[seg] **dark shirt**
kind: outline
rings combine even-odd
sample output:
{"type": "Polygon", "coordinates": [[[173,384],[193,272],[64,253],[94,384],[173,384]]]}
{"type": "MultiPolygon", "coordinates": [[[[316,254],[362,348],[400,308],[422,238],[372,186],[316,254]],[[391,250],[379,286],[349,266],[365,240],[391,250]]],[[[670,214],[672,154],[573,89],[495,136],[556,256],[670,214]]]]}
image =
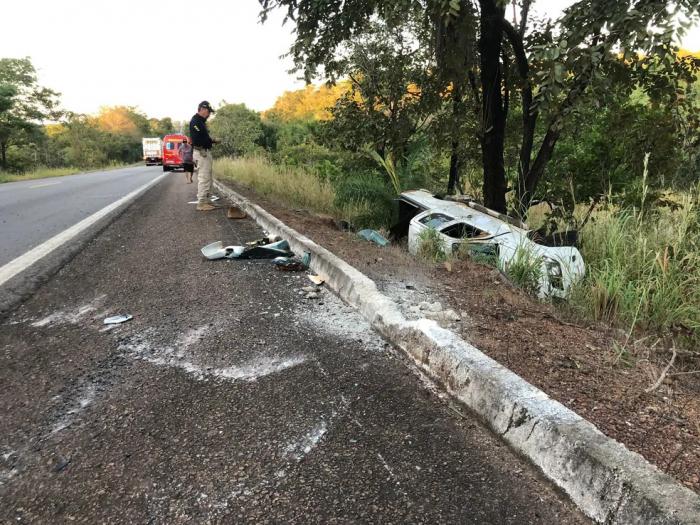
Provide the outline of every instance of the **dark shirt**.
{"type": "Polygon", "coordinates": [[[178,151],[181,157],[183,163],[193,163],[193,149],[191,145],[183,142],[179,145],[178,151]]]}
{"type": "Polygon", "coordinates": [[[192,145],[196,148],[211,149],[213,143],[208,131],[206,123],[206,119],[198,114],[195,114],[190,121],[190,134],[192,145]]]}

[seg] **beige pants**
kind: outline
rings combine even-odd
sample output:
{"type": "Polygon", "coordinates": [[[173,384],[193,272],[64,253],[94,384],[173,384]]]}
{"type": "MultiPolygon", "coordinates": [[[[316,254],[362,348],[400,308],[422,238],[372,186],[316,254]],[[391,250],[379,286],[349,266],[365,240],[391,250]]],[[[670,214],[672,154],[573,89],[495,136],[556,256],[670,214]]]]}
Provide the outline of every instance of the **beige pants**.
{"type": "Polygon", "coordinates": [[[195,149],[193,153],[195,168],[198,178],[198,185],[197,198],[199,203],[207,202],[212,189],[212,156],[210,151],[195,149]]]}

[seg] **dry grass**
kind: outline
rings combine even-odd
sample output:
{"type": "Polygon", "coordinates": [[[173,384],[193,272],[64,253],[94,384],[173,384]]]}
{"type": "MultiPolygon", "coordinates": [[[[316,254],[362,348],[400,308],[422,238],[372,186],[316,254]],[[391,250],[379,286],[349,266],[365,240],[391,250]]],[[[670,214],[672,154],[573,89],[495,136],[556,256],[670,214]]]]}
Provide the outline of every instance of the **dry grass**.
{"type": "Polygon", "coordinates": [[[327,182],[321,181],[314,175],[302,169],[295,167],[287,167],[276,165],[262,158],[222,158],[215,161],[214,172],[219,179],[232,181],[254,190],[264,196],[291,206],[307,209],[318,213],[333,214],[337,211],[334,205],[335,193],[331,185],[327,182]]]}
{"type": "Polygon", "coordinates": [[[362,199],[353,200],[341,206],[337,205],[336,192],[330,182],[322,180],[317,176],[299,167],[281,166],[259,157],[250,158],[224,158],[215,160],[214,171],[217,178],[234,182],[252,190],[272,200],[293,208],[300,208],[355,223],[358,219],[371,213],[371,206],[362,199]]]}
{"type": "Polygon", "coordinates": [[[664,335],[683,333],[693,341],[700,341],[700,186],[693,191],[678,195],[679,205],[677,209],[661,208],[643,213],[635,209],[599,211],[582,231],[582,253],[587,266],[587,276],[576,289],[572,298],[573,304],[587,312],[592,318],[630,327],[639,327],[664,335]]]}

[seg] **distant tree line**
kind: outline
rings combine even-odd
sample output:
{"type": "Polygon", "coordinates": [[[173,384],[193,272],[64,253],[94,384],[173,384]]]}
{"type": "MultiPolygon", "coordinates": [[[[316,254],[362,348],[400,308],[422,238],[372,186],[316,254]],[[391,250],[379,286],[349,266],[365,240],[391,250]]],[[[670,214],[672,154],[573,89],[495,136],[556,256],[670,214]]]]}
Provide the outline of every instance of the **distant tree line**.
{"type": "Polygon", "coordinates": [[[117,163],[128,163],[140,160],[142,156],[141,138],[145,136],[161,136],[176,131],[177,127],[169,117],[159,119],[149,118],[136,108],[125,106],[103,107],[96,116],[75,113],[61,109],[58,92],[39,85],[34,67],[28,58],[2,58],[0,62],[0,170],[22,173],[41,166],[50,167],[70,166],[83,168],[96,167],[117,163]]]}

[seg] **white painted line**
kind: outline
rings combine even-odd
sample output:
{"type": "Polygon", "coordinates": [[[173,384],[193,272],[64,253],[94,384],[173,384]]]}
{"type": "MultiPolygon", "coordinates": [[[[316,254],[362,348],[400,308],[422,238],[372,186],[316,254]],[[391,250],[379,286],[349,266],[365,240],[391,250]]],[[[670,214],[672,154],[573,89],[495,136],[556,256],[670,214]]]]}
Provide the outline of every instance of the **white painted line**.
{"type": "Polygon", "coordinates": [[[29,267],[36,262],[72,239],[110,213],[134,199],[165,177],[168,173],[164,173],[128,194],[98,211],[13,260],[0,268],[0,286],[29,267]]]}
{"type": "Polygon", "coordinates": [[[62,183],[62,181],[54,181],[56,182],[51,182],[45,183],[29,186],[29,189],[41,188],[44,187],[57,185],[62,183]]]}

